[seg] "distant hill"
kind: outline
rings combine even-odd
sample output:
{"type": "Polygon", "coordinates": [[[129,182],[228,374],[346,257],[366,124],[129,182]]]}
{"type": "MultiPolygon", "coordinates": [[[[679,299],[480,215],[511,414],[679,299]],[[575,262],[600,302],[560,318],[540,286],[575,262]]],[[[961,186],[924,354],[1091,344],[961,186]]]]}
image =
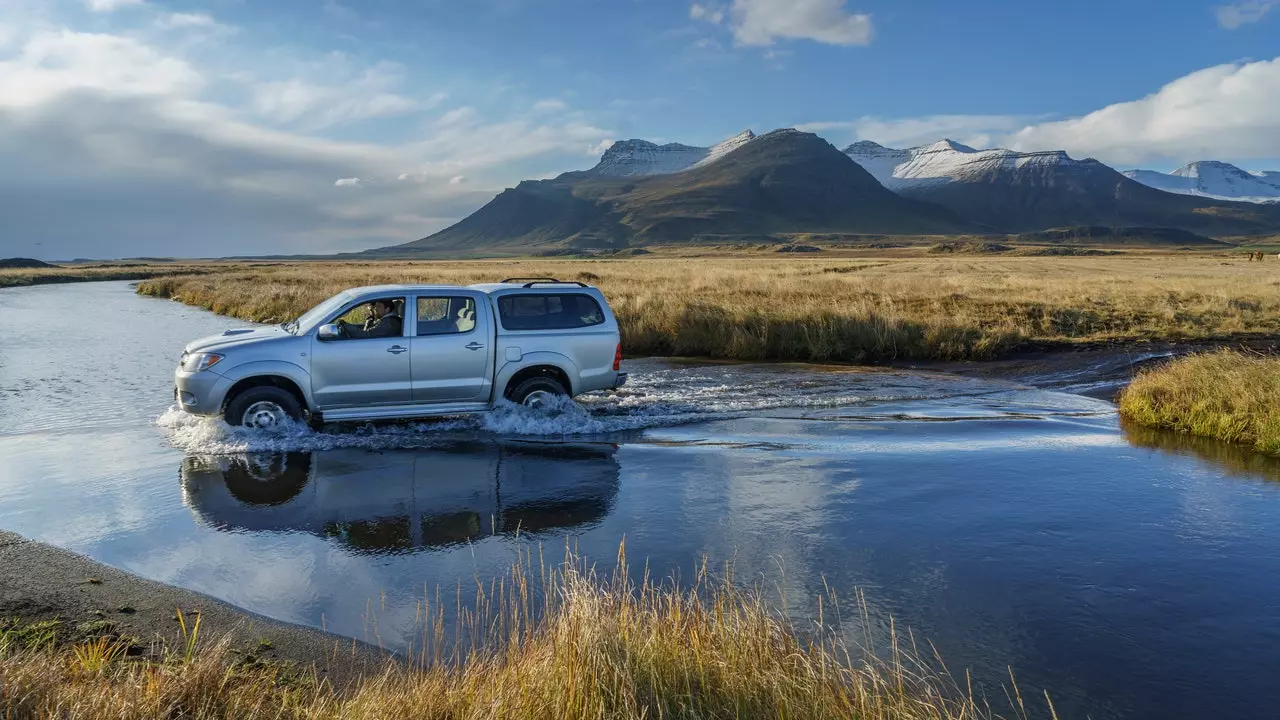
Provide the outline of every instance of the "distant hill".
{"type": "Polygon", "coordinates": [[[1016,242],[1041,244],[1048,243],[1101,245],[1123,245],[1153,247],[1231,247],[1229,243],[1175,228],[1142,227],[1077,226],[1051,229],[1014,235],[1011,239],[1016,242]]]}
{"type": "Polygon", "coordinates": [[[479,210],[453,226],[422,240],[374,252],[378,254],[402,254],[426,251],[558,246],[592,248],[624,247],[654,243],[696,243],[707,236],[757,235],[782,232],[846,233],[951,233],[967,231],[971,225],[949,210],[894,194],[832,145],[817,136],[793,130],[780,130],[756,137],[744,132],[722,153],[685,146],[653,146],[644,150],[661,152],[665,157],[634,162],[636,145],[630,145],[626,162],[608,152],[597,167],[543,181],[527,181],[503,192],[479,210]]]}
{"type": "Polygon", "coordinates": [[[1243,235],[1268,233],[1280,228],[1280,206],[1259,205],[1168,193],[1137,182],[1093,159],[1076,160],[1061,151],[1024,153],[1001,149],[978,150],[946,139],[935,144],[903,150],[888,148],[869,142],[854,143],[843,151],[886,185],[903,196],[938,204],[995,232],[1029,232],[1061,226],[1134,226],[1175,228],[1210,235],[1243,235]]]}
{"type": "Polygon", "coordinates": [[[55,268],[56,266],[39,260],[28,258],[4,258],[0,260],[0,268],[5,269],[23,269],[46,268],[55,268]]]}

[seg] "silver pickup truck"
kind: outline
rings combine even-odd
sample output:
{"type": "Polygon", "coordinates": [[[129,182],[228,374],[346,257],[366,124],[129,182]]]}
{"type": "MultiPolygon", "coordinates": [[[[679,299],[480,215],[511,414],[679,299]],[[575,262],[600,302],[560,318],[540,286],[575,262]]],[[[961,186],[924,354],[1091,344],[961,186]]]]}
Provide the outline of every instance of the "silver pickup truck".
{"type": "Polygon", "coordinates": [[[231,330],[187,344],[175,375],[177,405],[189,413],[222,417],[231,425],[272,428],[288,419],[318,422],[415,418],[484,412],[501,400],[537,407],[557,397],[618,388],[626,382],[626,373],[620,372],[621,348],[618,324],[601,292],[594,287],[547,278],[512,278],[498,283],[467,286],[395,285],[354,288],[333,296],[293,321],[269,328],[231,330]],[[367,315],[386,315],[361,326],[367,315]]]}

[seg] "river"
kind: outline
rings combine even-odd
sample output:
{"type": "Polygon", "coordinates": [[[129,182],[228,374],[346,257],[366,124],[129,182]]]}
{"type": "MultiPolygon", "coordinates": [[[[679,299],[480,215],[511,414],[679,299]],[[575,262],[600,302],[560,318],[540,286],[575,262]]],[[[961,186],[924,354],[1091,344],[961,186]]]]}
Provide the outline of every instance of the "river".
{"type": "Polygon", "coordinates": [[[906,371],[628,361],[631,383],[621,394],[586,397],[550,417],[517,410],[458,420],[261,435],[172,411],[172,371],[185,341],[244,324],[172,302],[136,296],[128,283],[89,283],[0,290],[0,526],[144,576],[205,593],[260,614],[402,649],[415,641],[420,598],[501,575],[524,550],[559,558],[568,544],[607,570],[624,538],[631,565],[688,577],[703,558],[762,584],[802,618],[827,587],[846,598],[861,589],[873,624],[894,622],[933,644],[955,673],[963,667],[998,705],[1011,667],[1035,714],[1044,714],[1043,687],[1063,718],[1274,717],[1280,697],[1280,465],[1228,446],[1122,427],[1110,402],[1003,381],[906,371]]]}

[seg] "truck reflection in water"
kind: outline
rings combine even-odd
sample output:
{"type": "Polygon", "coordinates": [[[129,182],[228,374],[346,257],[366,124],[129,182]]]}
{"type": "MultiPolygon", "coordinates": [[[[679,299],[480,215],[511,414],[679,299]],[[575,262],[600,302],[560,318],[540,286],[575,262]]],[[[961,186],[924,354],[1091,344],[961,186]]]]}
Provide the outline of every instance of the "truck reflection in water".
{"type": "Polygon", "coordinates": [[[440,448],[379,451],[342,449],[303,453],[260,453],[218,457],[190,456],[183,461],[181,479],[184,501],[200,521],[221,530],[237,532],[302,531],[330,539],[354,551],[375,554],[407,553],[500,535],[548,533],[596,524],[610,512],[619,488],[619,468],[614,444],[559,444],[499,441],[459,443],[440,448]]]}

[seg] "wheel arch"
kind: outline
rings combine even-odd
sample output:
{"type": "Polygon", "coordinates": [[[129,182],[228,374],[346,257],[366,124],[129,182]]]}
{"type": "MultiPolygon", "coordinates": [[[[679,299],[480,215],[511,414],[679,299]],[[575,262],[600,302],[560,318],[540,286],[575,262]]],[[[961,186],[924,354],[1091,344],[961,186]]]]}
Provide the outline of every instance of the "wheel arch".
{"type": "Polygon", "coordinates": [[[309,405],[306,396],[296,382],[291,378],[285,376],[267,374],[269,375],[256,375],[243,378],[232,385],[228,390],[219,409],[220,413],[225,412],[229,404],[240,394],[249,389],[257,387],[276,387],[290,393],[298,402],[300,407],[305,411],[309,411],[309,405]]]}
{"type": "Polygon", "coordinates": [[[508,379],[501,385],[501,397],[508,398],[510,392],[528,379],[536,377],[548,377],[557,381],[569,392],[570,396],[574,396],[574,389],[569,373],[557,365],[546,363],[539,363],[524,366],[512,373],[508,379]]]}
{"type": "Polygon", "coordinates": [[[243,364],[234,368],[223,376],[232,383],[223,397],[219,407],[221,413],[237,394],[251,387],[262,386],[275,386],[290,392],[298,401],[303,411],[314,412],[315,406],[310,397],[310,378],[305,369],[292,363],[275,361],[258,361],[243,364]]]}

